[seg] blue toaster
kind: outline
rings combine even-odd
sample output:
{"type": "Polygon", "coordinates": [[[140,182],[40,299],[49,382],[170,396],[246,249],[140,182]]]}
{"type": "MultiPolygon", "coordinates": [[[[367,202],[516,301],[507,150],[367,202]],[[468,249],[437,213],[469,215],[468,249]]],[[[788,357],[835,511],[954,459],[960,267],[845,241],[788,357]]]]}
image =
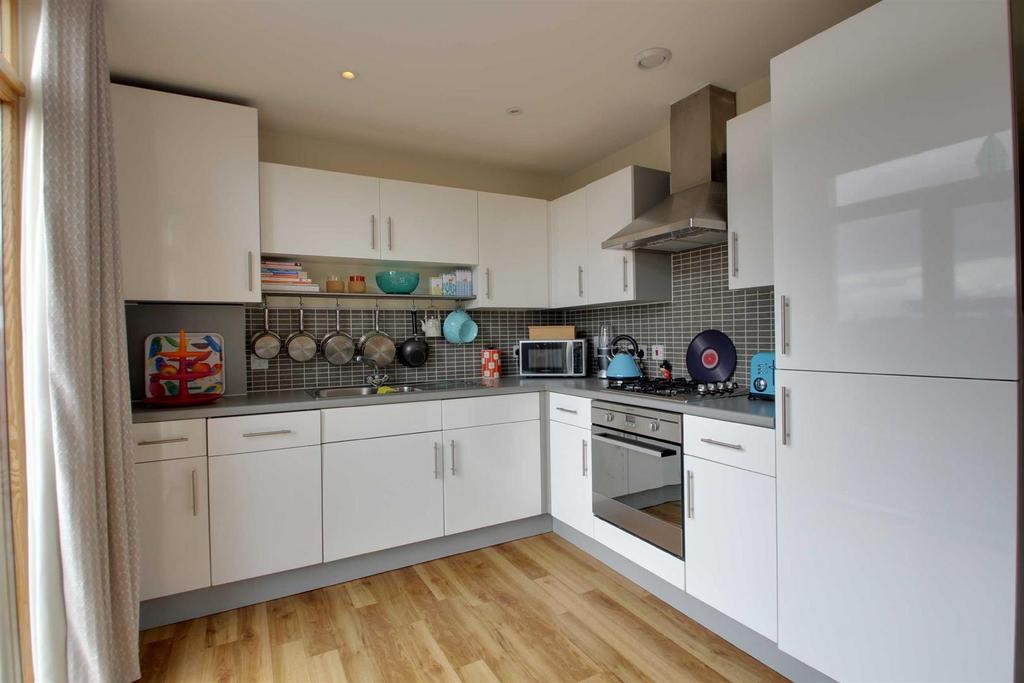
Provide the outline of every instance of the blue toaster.
{"type": "Polygon", "coordinates": [[[749,398],[756,398],[774,400],[775,394],[775,381],[774,377],[775,365],[775,352],[759,352],[752,357],[751,364],[749,398]]]}

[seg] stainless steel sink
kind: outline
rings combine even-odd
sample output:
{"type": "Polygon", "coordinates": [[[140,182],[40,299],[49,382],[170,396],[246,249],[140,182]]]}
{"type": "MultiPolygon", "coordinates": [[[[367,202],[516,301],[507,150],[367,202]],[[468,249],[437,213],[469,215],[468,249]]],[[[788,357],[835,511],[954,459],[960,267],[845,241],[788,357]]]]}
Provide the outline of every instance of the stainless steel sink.
{"type": "MultiPolygon", "coordinates": [[[[356,386],[352,387],[328,387],[308,390],[308,393],[315,398],[331,398],[351,396],[359,396],[374,395],[378,394],[378,388],[373,386],[356,386]]],[[[419,387],[408,385],[402,385],[396,386],[386,385],[396,393],[406,393],[424,391],[419,387]]]]}

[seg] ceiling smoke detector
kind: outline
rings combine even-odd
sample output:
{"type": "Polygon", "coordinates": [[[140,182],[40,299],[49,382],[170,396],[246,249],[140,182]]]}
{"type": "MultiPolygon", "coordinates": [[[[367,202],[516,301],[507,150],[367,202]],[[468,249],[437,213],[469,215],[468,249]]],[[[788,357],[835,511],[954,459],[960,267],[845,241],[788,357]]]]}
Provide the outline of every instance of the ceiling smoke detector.
{"type": "Polygon", "coordinates": [[[672,54],[670,50],[660,47],[653,47],[639,52],[634,58],[634,62],[638,69],[643,70],[652,70],[662,66],[670,61],[672,54]]]}
{"type": "Polygon", "coordinates": [[[512,106],[514,107],[509,107],[506,111],[506,115],[515,116],[520,115],[524,112],[522,108],[517,106],[512,106]]]}

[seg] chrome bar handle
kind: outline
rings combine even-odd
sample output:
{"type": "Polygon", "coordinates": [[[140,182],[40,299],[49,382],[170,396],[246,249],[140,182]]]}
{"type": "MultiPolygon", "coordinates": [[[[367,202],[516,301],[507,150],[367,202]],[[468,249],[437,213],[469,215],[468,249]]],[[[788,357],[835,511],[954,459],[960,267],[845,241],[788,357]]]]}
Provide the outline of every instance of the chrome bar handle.
{"type": "Polygon", "coordinates": [[[779,420],[781,431],[781,442],[783,446],[788,446],[790,442],[790,436],[788,415],[789,411],[789,392],[788,388],[780,385],[779,390],[779,420]]]}
{"type": "Polygon", "coordinates": [[[694,476],[692,470],[687,470],[687,519],[694,519],[695,515],[694,504],[694,476]]]}
{"type": "Polygon", "coordinates": [[[738,247],[738,233],[734,230],[731,234],[732,248],[732,273],[734,277],[738,276],[739,272],[738,247]]]}
{"type": "Polygon", "coordinates": [[[277,430],[258,432],[243,433],[242,436],[246,438],[257,437],[272,436],[289,434],[293,433],[293,430],[287,429],[280,429],[282,430],[277,430]]]}
{"type": "Polygon", "coordinates": [[[434,479],[440,479],[441,474],[441,470],[444,467],[439,467],[439,461],[438,457],[439,443],[434,441],[434,479]]]}
{"type": "Polygon", "coordinates": [[[371,232],[371,251],[376,251],[376,236],[375,215],[371,214],[370,218],[371,232]]]}
{"type": "Polygon", "coordinates": [[[490,268],[486,268],[485,273],[486,295],[487,299],[492,299],[491,288],[491,272],[490,268]]]}
{"type": "Polygon", "coordinates": [[[187,442],[190,439],[187,437],[173,437],[161,439],[137,441],[137,446],[146,446],[166,444],[187,442]]]}
{"type": "Polygon", "coordinates": [[[198,517],[198,506],[197,483],[197,470],[193,469],[191,472],[191,484],[192,506],[192,512],[194,517],[198,517]]]}
{"type": "Polygon", "coordinates": [[[742,445],[730,443],[708,438],[701,438],[700,441],[707,444],[723,447],[736,450],[743,450],[742,445]]]}
{"type": "Polygon", "coordinates": [[[253,273],[254,269],[253,262],[253,252],[249,251],[247,255],[248,281],[248,291],[252,292],[254,289],[253,273]]]}
{"type": "Polygon", "coordinates": [[[622,260],[623,268],[623,291],[626,292],[628,291],[628,258],[624,255],[622,260]]]}
{"type": "Polygon", "coordinates": [[[455,445],[455,441],[451,439],[450,443],[451,455],[451,474],[454,475],[456,474],[456,460],[455,458],[456,454],[455,445]]]}
{"type": "Polygon", "coordinates": [[[588,444],[585,438],[582,442],[582,475],[584,478],[587,477],[588,470],[587,463],[587,458],[588,444]]]}
{"type": "Polygon", "coordinates": [[[578,293],[581,298],[584,296],[583,277],[583,265],[578,266],[578,293]]]}
{"type": "Polygon", "coordinates": [[[565,408],[560,406],[556,406],[555,410],[562,412],[569,413],[574,415],[578,415],[578,410],[565,408]]]}
{"type": "Polygon", "coordinates": [[[393,226],[392,217],[388,215],[387,221],[388,243],[388,251],[393,251],[393,226]]]}
{"type": "Polygon", "coordinates": [[[787,331],[788,325],[789,299],[786,295],[780,295],[779,325],[779,332],[780,352],[784,355],[788,355],[790,350],[789,336],[787,331]]]}

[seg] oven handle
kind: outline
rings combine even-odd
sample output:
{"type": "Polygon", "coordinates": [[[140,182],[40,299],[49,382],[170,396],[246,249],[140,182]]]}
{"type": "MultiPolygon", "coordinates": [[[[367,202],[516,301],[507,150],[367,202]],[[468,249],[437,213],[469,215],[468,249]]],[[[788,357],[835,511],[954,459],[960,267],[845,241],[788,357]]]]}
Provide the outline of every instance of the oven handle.
{"type": "Polygon", "coordinates": [[[636,452],[658,458],[668,457],[678,454],[678,450],[671,448],[659,449],[640,443],[636,441],[619,437],[600,434],[592,434],[592,440],[600,442],[604,442],[616,446],[622,446],[636,452]]]}

